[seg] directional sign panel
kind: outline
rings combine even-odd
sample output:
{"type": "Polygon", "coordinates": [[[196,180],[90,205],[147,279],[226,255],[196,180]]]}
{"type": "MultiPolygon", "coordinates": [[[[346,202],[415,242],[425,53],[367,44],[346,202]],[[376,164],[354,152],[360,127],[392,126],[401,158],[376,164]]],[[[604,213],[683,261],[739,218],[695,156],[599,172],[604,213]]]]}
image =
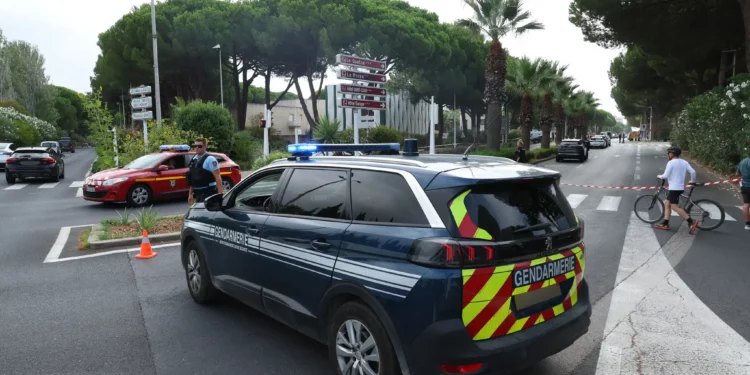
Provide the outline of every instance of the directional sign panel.
{"type": "Polygon", "coordinates": [[[366,100],[348,99],[339,99],[337,105],[341,108],[351,108],[372,109],[383,110],[387,108],[386,102],[366,100]]]}
{"type": "Polygon", "coordinates": [[[135,98],[131,100],[131,107],[135,109],[151,108],[152,106],[152,97],[143,97],[139,98],[135,98]]]}
{"type": "Polygon", "coordinates": [[[130,90],[130,94],[133,95],[138,95],[149,94],[153,91],[151,91],[151,86],[140,86],[142,87],[131,88],[130,90]]]}
{"type": "Polygon", "coordinates": [[[385,75],[366,73],[351,71],[342,69],[337,71],[337,79],[344,79],[360,81],[382,83],[386,83],[386,77],[385,75]]]}
{"type": "Polygon", "coordinates": [[[145,111],[143,112],[134,112],[132,115],[132,119],[135,120],[144,120],[153,119],[153,115],[152,111],[145,111]]]}
{"type": "Polygon", "coordinates": [[[337,53],[336,58],[337,63],[340,64],[359,67],[373,69],[382,71],[386,71],[386,62],[382,61],[366,59],[348,55],[338,54],[337,53]]]}
{"type": "Polygon", "coordinates": [[[339,84],[337,87],[337,91],[344,94],[346,94],[372,96],[385,97],[387,92],[386,89],[380,88],[355,85],[339,84]]]}

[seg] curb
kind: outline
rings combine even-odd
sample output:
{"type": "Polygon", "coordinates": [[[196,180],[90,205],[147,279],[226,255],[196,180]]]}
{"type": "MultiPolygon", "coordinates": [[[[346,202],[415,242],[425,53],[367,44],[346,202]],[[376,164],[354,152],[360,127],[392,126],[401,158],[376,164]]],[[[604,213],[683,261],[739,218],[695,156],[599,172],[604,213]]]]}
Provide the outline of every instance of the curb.
{"type": "MultiPolygon", "coordinates": [[[[89,250],[98,250],[114,248],[120,248],[130,246],[140,246],[143,237],[132,237],[108,240],[99,240],[99,235],[104,233],[104,229],[101,224],[97,224],[92,227],[92,230],[89,239],[89,250]]],[[[157,234],[148,236],[151,243],[153,244],[158,243],[179,241],[181,238],[181,232],[172,232],[174,233],[157,234]]]]}

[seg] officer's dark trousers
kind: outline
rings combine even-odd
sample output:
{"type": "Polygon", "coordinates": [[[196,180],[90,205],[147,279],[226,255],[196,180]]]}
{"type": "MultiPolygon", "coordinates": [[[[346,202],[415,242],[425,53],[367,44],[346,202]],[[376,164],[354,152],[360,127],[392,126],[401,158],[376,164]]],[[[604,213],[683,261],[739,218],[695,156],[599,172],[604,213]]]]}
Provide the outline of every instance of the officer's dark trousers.
{"type": "Polygon", "coordinates": [[[212,195],[219,193],[217,189],[214,185],[209,187],[203,188],[193,188],[193,194],[195,202],[204,202],[204,200],[212,195]]]}

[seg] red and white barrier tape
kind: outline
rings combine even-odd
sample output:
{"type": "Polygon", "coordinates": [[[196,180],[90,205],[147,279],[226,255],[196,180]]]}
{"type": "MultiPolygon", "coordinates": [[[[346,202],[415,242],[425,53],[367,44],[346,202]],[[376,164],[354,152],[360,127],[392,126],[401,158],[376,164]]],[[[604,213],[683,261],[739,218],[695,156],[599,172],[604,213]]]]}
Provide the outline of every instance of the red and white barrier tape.
{"type": "MultiPolygon", "coordinates": [[[[650,190],[659,189],[661,186],[602,186],[592,185],[574,184],[562,183],[559,185],[566,186],[579,187],[592,188],[603,189],[626,190],[650,190]]],[[[704,183],[703,186],[708,186],[721,184],[732,183],[738,182],[742,180],[741,178],[736,178],[732,179],[722,180],[704,183]]],[[[665,189],[668,189],[668,186],[664,186],[665,189]]],[[[685,186],[694,186],[689,184],[685,186]]]]}

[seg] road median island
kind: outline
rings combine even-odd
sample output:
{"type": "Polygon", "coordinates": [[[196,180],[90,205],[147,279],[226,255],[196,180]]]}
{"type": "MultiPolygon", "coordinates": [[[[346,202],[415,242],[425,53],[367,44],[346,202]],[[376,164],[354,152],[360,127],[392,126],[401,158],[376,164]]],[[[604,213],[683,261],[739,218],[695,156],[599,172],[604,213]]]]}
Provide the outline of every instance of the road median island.
{"type": "Polygon", "coordinates": [[[124,214],[118,213],[121,217],[103,220],[101,223],[93,225],[90,230],[84,230],[79,234],[78,249],[82,251],[89,250],[98,250],[139,246],[141,242],[143,230],[147,230],[149,239],[152,244],[179,241],[184,215],[172,216],[159,216],[157,211],[143,209],[135,214],[129,214],[126,209],[124,214]]]}

